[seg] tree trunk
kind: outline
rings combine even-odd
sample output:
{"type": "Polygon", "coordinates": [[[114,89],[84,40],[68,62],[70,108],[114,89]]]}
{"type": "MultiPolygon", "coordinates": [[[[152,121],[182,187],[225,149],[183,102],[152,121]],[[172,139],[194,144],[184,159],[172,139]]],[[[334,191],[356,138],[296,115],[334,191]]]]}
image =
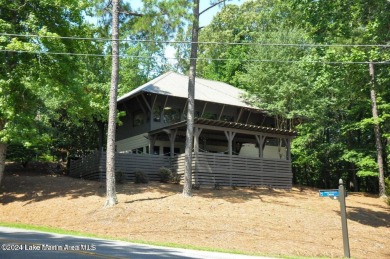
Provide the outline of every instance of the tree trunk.
{"type": "Polygon", "coordinates": [[[194,0],[194,6],[193,10],[194,18],[192,30],[190,65],[189,75],[188,92],[187,122],[186,138],[185,153],[185,167],[184,178],[183,195],[189,198],[192,194],[192,156],[193,142],[194,120],[194,114],[195,106],[194,102],[196,69],[198,42],[199,20],[199,0],[194,0]]]}
{"type": "Polygon", "coordinates": [[[6,155],[7,145],[4,143],[0,143],[0,187],[1,185],[4,177],[5,165],[6,155]]]}
{"type": "Polygon", "coordinates": [[[118,84],[119,62],[119,41],[118,43],[119,35],[119,0],[113,0],[112,3],[113,7],[112,8],[112,66],[111,85],[110,89],[109,112],[108,124],[107,143],[107,151],[106,174],[106,185],[107,199],[104,207],[111,207],[118,203],[116,194],[115,177],[115,153],[116,127],[117,105],[117,92],[118,84]]]}
{"type": "Polygon", "coordinates": [[[372,113],[374,121],[374,127],[375,139],[377,154],[377,159],[379,175],[379,197],[386,196],[385,187],[384,175],[383,156],[380,128],[378,118],[378,113],[376,99],[375,81],[374,68],[374,64],[370,62],[369,66],[369,70],[371,78],[371,86],[370,95],[371,99],[372,113]]]}

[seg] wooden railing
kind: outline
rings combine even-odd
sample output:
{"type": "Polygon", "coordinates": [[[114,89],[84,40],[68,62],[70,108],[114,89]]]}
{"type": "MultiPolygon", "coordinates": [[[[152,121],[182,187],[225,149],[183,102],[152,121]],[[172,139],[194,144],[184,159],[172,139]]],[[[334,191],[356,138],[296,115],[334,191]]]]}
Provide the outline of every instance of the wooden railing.
{"type": "Polygon", "coordinates": [[[103,168],[103,165],[100,158],[102,154],[99,152],[96,152],[89,154],[81,157],[77,159],[72,159],[70,162],[69,171],[69,175],[73,177],[78,177],[86,179],[94,178],[93,179],[99,178],[99,172],[102,172],[103,168]]]}
{"type": "MultiPolygon", "coordinates": [[[[159,180],[159,169],[162,167],[170,167],[169,157],[145,154],[120,153],[116,153],[116,169],[117,175],[121,177],[122,180],[129,181],[134,181],[136,171],[141,171],[147,174],[150,180],[159,180]]],[[[93,180],[105,180],[106,174],[106,152],[97,152],[72,161],[70,162],[70,176],[93,180]]]]}
{"type": "MultiPolygon", "coordinates": [[[[292,186],[292,175],[291,162],[286,160],[272,159],[257,158],[238,156],[230,156],[225,154],[207,153],[199,153],[193,154],[192,173],[194,184],[205,185],[236,186],[270,186],[276,188],[290,189],[292,186]]],[[[175,172],[181,175],[184,175],[184,154],[175,157],[171,165],[175,172]]]]}
{"type": "MultiPolygon", "coordinates": [[[[292,188],[292,176],[291,161],[275,159],[256,158],[222,154],[210,153],[193,153],[192,169],[193,183],[201,185],[242,186],[258,186],[288,189],[292,188]]],[[[180,175],[184,174],[184,166],[185,154],[176,155],[172,160],[170,157],[144,154],[116,153],[116,171],[122,174],[123,180],[130,181],[134,181],[134,172],[139,171],[147,173],[150,180],[159,180],[159,169],[162,167],[168,167],[180,175]]],[[[105,170],[106,154],[97,152],[71,162],[70,167],[70,175],[74,177],[80,177],[85,179],[98,180],[105,180],[105,170]]]]}

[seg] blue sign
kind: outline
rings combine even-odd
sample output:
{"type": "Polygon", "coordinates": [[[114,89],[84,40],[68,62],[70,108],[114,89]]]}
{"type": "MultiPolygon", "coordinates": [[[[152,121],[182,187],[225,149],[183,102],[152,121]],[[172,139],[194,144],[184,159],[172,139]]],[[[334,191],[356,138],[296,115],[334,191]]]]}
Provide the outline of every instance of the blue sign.
{"type": "Polygon", "coordinates": [[[331,189],[329,190],[319,190],[319,196],[322,197],[339,197],[339,190],[337,189],[331,189]]]}

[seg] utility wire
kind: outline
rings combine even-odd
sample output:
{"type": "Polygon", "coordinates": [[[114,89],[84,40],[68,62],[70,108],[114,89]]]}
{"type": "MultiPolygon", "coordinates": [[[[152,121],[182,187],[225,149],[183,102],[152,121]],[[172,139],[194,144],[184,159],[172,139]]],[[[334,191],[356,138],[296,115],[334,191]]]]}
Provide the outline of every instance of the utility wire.
{"type": "MultiPolygon", "coordinates": [[[[327,44],[317,44],[295,43],[272,43],[250,42],[197,42],[198,44],[211,45],[242,45],[265,46],[275,46],[298,47],[369,47],[390,48],[390,44],[327,44]]],[[[0,36],[28,37],[45,38],[65,39],[74,40],[104,41],[110,42],[113,39],[103,38],[74,37],[55,36],[24,34],[20,34],[0,33],[0,36]]],[[[144,40],[124,39],[120,39],[117,41],[122,42],[149,43],[177,44],[191,44],[191,41],[168,41],[160,40],[162,41],[154,40],[144,40]]]]}
{"type": "MultiPolygon", "coordinates": [[[[378,64],[390,64],[390,60],[386,61],[336,61],[312,60],[281,60],[263,59],[265,60],[259,59],[240,59],[218,58],[196,58],[197,60],[206,61],[229,61],[252,62],[275,63],[308,63],[331,64],[371,64],[369,63],[378,64]]],[[[25,53],[43,55],[61,55],[76,56],[99,57],[112,57],[112,54],[98,54],[78,53],[56,52],[31,51],[15,50],[0,50],[0,52],[25,53]]],[[[118,56],[124,58],[128,58],[151,59],[155,59],[152,57],[148,56],[150,57],[131,55],[127,55],[123,54],[118,56]]],[[[190,58],[172,57],[164,57],[165,59],[170,60],[190,60],[190,58]]]]}

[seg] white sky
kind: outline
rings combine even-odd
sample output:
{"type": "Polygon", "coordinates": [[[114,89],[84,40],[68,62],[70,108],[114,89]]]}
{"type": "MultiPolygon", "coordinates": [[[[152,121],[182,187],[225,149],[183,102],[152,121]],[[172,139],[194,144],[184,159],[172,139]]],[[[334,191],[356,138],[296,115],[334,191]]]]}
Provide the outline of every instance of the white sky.
{"type": "MultiPolygon", "coordinates": [[[[200,16],[200,27],[205,26],[209,24],[216,13],[220,11],[222,9],[218,6],[215,7],[209,10],[200,16]]],[[[140,0],[125,0],[126,2],[130,2],[132,7],[135,9],[139,9],[142,5],[142,1],[140,0]]],[[[200,0],[200,12],[204,10],[208,7],[210,6],[210,0],[200,0]]],[[[239,5],[246,1],[247,0],[227,0],[227,4],[234,4],[239,5]]]]}

